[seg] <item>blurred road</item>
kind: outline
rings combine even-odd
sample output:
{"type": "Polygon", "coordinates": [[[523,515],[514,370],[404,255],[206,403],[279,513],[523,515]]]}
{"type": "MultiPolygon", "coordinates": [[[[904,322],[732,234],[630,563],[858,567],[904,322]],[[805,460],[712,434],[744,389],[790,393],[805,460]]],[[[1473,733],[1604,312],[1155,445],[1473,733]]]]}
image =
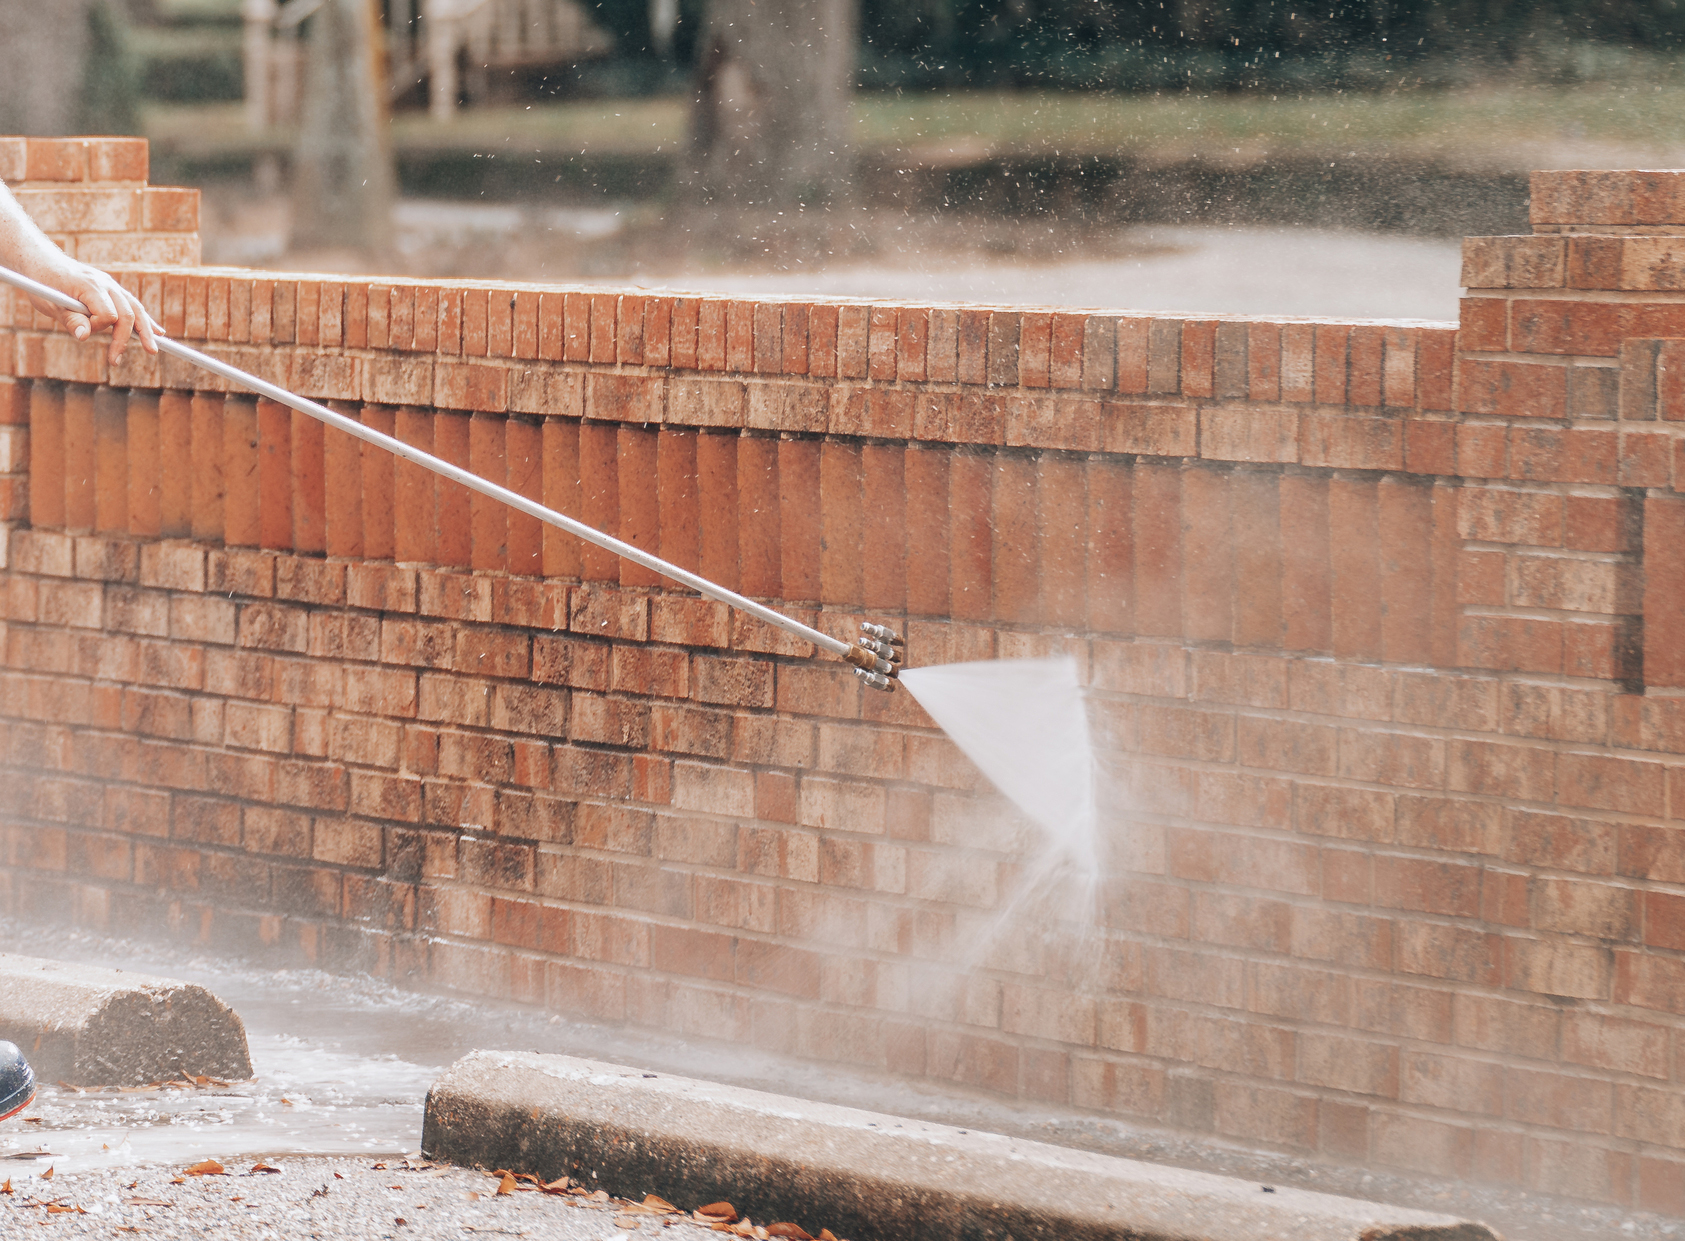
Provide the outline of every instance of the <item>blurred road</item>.
{"type": "Polygon", "coordinates": [[[1083,261],[1033,264],[1004,258],[997,261],[955,261],[952,256],[911,254],[900,264],[834,265],[812,275],[794,273],[687,276],[671,281],[671,287],[754,295],[807,293],[914,301],[965,301],[1197,313],[1455,320],[1458,312],[1461,243],[1456,240],[1308,229],[1173,227],[1142,227],[1128,235],[1136,254],[1083,261]]]}

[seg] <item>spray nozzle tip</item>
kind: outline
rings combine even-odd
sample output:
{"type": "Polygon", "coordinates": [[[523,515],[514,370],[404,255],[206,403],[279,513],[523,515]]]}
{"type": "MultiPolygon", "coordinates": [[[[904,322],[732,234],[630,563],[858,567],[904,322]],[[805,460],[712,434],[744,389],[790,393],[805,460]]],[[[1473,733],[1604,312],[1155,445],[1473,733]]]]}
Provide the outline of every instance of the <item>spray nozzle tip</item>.
{"type": "Polygon", "coordinates": [[[903,638],[890,627],[870,622],[862,622],[861,627],[863,635],[894,647],[904,646],[903,638]]]}
{"type": "Polygon", "coordinates": [[[880,672],[872,671],[856,666],[854,670],[856,675],[870,687],[885,692],[893,692],[895,688],[895,682],[888,676],[880,672]]]}

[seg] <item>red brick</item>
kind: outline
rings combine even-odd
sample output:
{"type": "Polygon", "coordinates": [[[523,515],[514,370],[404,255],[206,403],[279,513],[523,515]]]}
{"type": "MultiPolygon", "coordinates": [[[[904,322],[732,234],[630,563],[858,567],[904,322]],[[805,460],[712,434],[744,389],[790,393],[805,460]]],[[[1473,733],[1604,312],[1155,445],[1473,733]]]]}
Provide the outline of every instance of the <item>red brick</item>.
{"type": "Polygon", "coordinates": [[[1509,349],[1508,327],[1510,302],[1503,298],[1481,297],[1466,297],[1461,299],[1459,332],[1458,337],[1461,347],[1468,350],[1502,352],[1509,349]]]}
{"type": "Polygon", "coordinates": [[[1461,365],[1460,402],[1462,412],[1561,419],[1566,416],[1567,371],[1561,367],[1506,361],[1466,359],[1461,365]]]}
{"type": "Polygon", "coordinates": [[[1286,647],[1291,650],[1328,651],[1331,646],[1329,480],[1306,476],[1284,476],[1279,483],[1281,544],[1283,549],[1283,577],[1282,596],[1286,647]]]}
{"type": "Polygon", "coordinates": [[[821,567],[822,561],[821,507],[813,502],[821,493],[821,446],[816,440],[780,440],[776,447],[779,526],[779,557],[782,598],[791,601],[818,601],[822,595],[821,567]]]}
{"type": "Polygon", "coordinates": [[[1181,527],[1182,495],[1182,471],[1173,467],[1142,464],[1135,471],[1132,539],[1135,553],[1135,607],[1138,632],[1149,635],[1178,637],[1182,634],[1183,558],[1181,527]]]}

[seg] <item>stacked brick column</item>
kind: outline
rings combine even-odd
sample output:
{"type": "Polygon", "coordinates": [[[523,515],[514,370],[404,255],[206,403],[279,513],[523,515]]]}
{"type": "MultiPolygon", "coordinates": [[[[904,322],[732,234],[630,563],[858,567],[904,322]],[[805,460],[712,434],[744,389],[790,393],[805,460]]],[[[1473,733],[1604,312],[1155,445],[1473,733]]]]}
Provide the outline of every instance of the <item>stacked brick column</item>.
{"type": "Polygon", "coordinates": [[[874,695],[805,648],[274,406],[134,352],[116,373],[15,306],[5,344],[16,414],[14,513],[27,515],[7,571],[0,719],[5,907],[353,966],[575,1012],[964,1083],[1299,1152],[1685,1211],[1685,869],[1676,862],[1685,802],[1676,431],[1680,412],[1670,229],[1685,226],[1650,174],[1553,174],[1538,183],[1539,235],[1470,241],[1462,324],[1193,319],[1110,312],[661,297],[568,288],[332,278],[135,265],[122,275],[175,334],[837,633],[868,615],[904,626],[915,663],[1071,651],[1084,669],[1108,771],[1105,861],[1094,925],[1076,937],[1012,935],[975,963],[978,932],[1011,897],[1028,834],[907,697],[874,695]]]}
{"type": "MultiPolygon", "coordinates": [[[[0,178],[39,226],[69,255],[100,266],[131,262],[197,265],[200,258],[198,190],[149,186],[149,149],[146,139],[123,137],[59,138],[0,137],[0,178]]],[[[18,388],[7,379],[0,378],[0,565],[6,561],[6,532],[26,512],[28,439],[18,388]]],[[[15,373],[15,357],[0,358],[0,377],[15,373]]],[[[35,315],[19,303],[17,322],[34,323],[35,315]]]]}

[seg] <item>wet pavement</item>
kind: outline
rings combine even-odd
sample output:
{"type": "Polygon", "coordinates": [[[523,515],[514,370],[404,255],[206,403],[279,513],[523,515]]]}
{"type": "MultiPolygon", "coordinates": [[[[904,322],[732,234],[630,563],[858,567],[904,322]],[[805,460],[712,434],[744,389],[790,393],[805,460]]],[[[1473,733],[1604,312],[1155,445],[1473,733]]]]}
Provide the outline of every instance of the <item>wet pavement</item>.
{"type": "MultiPolygon", "coordinates": [[[[1512,1241],[1581,1241],[1588,1238],[1630,1238],[1639,1241],[1685,1238],[1685,1221],[1573,1202],[1540,1194],[1375,1172],[1242,1148],[1065,1109],[1023,1105],[953,1086],[795,1060],[717,1042],[569,1021],[532,1009],[401,990],[379,980],[306,970],[274,970],[169,946],[111,939],[0,920],[0,950],[141,970],[203,985],[234,1007],[246,1023],[256,1078],[248,1084],[79,1093],[48,1084],[22,1118],[0,1124],[0,1180],[10,1176],[18,1193],[40,1199],[46,1170],[106,1187],[213,1157],[235,1170],[264,1158],[284,1167],[297,1157],[334,1155],[361,1166],[418,1154],[425,1092],[440,1070],[474,1048],[557,1052],[1091,1150],[1275,1184],[1292,1185],[1481,1220],[1512,1241]]],[[[274,1235],[307,1236],[312,1229],[299,1228],[274,1235]]],[[[606,1224],[587,1236],[613,1236],[606,1224]]]]}
{"type": "Polygon", "coordinates": [[[799,272],[673,276],[665,283],[747,296],[811,294],[925,302],[962,301],[1138,310],[1183,315],[1251,315],[1453,320],[1458,316],[1461,243],[1456,240],[1318,229],[1163,226],[1127,230],[1128,254],[1036,262],[1003,258],[991,261],[909,253],[905,262],[838,263],[811,274],[799,272]]]}
{"type": "Polygon", "coordinates": [[[261,1241],[395,1238],[403,1241],[536,1236],[551,1241],[627,1241],[659,1232],[669,1241],[720,1241],[721,1235],[695,1222],[630,1203],[593,1199],[588,1191],[547,1193],[526,1182],[507,1182],[481,1171],[431,1166],[422,1161],[296,1158],[248,1166],[229,1164],[222,1173],[184,1175],[174,1169],[83,1172],[15,1184],[10,1193],[0,1192],[0,1235],[30,1235],[42,1224],[54,1229],[48,1236],[115,1238],[137,1234],[160,1239],[209,1237],[261,1241]]]}

